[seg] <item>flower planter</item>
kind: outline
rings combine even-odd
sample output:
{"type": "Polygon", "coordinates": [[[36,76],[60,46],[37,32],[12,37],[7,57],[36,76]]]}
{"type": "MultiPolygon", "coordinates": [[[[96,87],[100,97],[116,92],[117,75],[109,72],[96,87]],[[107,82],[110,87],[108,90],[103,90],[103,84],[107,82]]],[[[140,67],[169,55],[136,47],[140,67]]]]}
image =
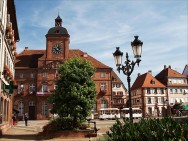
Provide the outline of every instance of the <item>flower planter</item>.
{"type": "Polygon", "coordinates": [[[94,133],[94,130],[91,130],[87,129],[85,130],[79,130],[75,131],[73,130],[57,131],[53,131],[43,132],[39,133],[39,137],[42,139],[46,139],[44,140],[48,139],[57,138],[63,139],[76,138],[83,138],[96,137],[97,135],[98,134],[94,133]]]}

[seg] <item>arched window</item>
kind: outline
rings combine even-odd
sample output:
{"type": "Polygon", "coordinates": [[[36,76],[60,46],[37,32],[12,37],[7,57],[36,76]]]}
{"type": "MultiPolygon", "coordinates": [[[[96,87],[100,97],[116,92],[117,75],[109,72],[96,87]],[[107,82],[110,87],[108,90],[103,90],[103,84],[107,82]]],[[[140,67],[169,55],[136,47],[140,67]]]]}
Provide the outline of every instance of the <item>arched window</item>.
{"type": "Polygon", "coordinates": [[[20,101],[20,103],[18,105],[18,112],[19,110],[18,116],[22,116],[24,113],[24,105],[22,101],[20,101]]]}
{"type": "Polygon", "coordinates": [[[42,104],[42,115],[48,115],[48,106],[46,101],[43,101],[42,104]]]}
{"type": "Polygon", "coordinates": [[[102,100],[101,108],[108,108],[108,104],[107,100],[102,100]]]}

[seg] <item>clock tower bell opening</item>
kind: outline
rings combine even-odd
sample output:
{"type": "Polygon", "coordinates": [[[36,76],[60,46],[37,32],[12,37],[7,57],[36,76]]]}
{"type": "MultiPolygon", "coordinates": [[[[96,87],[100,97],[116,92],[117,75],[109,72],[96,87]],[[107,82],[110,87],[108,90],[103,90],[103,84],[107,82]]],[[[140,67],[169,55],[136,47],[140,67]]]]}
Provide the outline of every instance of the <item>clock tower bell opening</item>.
{"type": "Polygon", "coordinates": [[[47,34],[46,35],[46,59],[67,59],[69,55],[69,50],[70,36],[66,28],[62,27],[62,20],[59,14],[55,20],[55,27],[50,28],[47,34]]]}

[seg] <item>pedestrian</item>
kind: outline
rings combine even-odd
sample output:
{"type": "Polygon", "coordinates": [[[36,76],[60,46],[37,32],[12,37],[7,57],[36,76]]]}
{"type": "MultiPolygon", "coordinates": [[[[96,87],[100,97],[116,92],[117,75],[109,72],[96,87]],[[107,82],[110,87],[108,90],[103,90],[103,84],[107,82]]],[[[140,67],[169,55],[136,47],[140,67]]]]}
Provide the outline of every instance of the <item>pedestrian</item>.
{"type": "Polygon", "coordinates": [[[25,126],[27,126],[28,118],[28,117],[27,113],[24,114],[25,126]]]}
{"type": "Polygon", "coordinates": [[[12,118],[13,122],[13,125],[16,125],[16,116],[14,114],[12,118]]]}

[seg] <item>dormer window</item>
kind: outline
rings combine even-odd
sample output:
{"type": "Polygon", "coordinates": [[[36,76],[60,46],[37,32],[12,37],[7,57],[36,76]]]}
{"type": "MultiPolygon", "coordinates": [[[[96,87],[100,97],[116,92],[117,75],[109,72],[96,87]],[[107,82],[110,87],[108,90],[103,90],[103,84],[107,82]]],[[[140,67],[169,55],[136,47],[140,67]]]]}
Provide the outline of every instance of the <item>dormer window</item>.
{"type": "Polygon", "coordinates": [[[58,30],[56,30],[55,33],[60,33],[60,31],[58,30]]]}
{"type": "Polygon", "coordinates": [[[154,82],[156,81],[152,80],[151,79],[150,84],[154,84],[153,85],[156,83],[154,82]]]}

